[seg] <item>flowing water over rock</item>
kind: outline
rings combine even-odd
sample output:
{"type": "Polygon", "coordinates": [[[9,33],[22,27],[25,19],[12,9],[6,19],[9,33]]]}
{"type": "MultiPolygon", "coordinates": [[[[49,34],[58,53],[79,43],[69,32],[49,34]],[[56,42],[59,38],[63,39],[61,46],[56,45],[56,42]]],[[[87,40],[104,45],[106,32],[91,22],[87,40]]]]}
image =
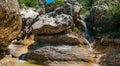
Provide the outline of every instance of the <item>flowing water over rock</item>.
{"type": "Polygon", "coordinates": [[[89,50],[91,50],[92,52],[93,48],[91,47],[90,40],[91,40],[90,37],[89,32],[87,26],[85,28],[85,35],[86,37],[89,50]]]}
{"type": "Polygon", "coordinates": [[[92,49],[90,42],[91,41],[89,32],[85,21],[83,20],[79,20],[79,21],[82,25],[84,28],[85,33],[85,37],[87,40],[86,41],[88,46],[87,46],[89,50],[93,50],[92,49]]]}
{"type": "Polygon", "coordinates": [[[18,58],[20,58],[19,61],[16,62],[14,66],[42,66],[44,65],[40,65],[32,63],[31,63],[25,60],[27,55],[27,53],[23,54],[18,58]]]}

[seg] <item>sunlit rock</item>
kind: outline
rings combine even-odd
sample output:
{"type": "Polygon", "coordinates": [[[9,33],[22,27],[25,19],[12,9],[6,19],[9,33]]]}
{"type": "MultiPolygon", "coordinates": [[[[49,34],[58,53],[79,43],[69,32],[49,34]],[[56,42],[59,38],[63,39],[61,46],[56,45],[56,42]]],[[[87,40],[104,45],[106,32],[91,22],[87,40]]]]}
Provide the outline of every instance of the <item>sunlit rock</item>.
{"type": "MultiPolygon", "coordinates": [[[[88,64],[94,62],[94,58],[93,60],[92,56],[88,50],[82,49],[80,47],[73,45],[69,46],[71,45],[64,45],[66,44],[60,45],[54,45],[50,44],[52,45],[47,45],[42,47],[42,45],[39,49],[38,47],[33,51],[28,52],[27,60],[29,61],[32,60],[36,62],[34,63],[37,63],[42,64],[40,63],[47,65],[51,64],[53,62],[58,62],[56,63],[63,62],[67,62],[71,61],[72,62],[77,63],[78,60],[80,64],[81,62],[85,63],[84,62],[87,64],[88,62],[88,64]],[[92,59],[89,59],[90,58],[92,59]]],[[[36,46],[34,45],[35,46],[30,46],[32,47],[36,46]]]]}
{"type": "Polygon", "coordinates": [[[19,6],[17,0],[0,0],[0,50],[6,50],[6,48],[12,39],[16,37],[20,32],[21,28],[21,20],[19,10],[19,6]]]}

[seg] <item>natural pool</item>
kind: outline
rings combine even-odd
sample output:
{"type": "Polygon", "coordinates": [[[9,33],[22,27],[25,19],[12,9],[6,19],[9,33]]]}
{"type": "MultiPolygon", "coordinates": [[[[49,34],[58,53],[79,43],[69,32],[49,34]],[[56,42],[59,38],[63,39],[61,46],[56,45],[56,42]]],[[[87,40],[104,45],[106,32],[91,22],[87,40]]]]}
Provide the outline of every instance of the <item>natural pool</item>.
{"type": "Polygon", "coordinates": [[[14,66],[42,66],[44,65],[33,64],[23,60],[18,60],[20,61],[16,62],[14,66]]]}

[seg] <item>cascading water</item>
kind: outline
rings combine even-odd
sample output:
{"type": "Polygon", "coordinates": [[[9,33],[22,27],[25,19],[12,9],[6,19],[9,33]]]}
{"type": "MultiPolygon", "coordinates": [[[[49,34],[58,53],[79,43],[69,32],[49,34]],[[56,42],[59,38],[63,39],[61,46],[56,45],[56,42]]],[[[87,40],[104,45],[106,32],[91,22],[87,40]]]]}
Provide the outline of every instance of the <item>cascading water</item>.
{"type": "Polygon", "coordinates": [[[88,46],[86,47],[88,47],[91,52],[92,50],[92,48],[90,42],[90,37],[88,29],[86,24],[84,20],[80,20],[79,18],[79,22],[83,25],[85,32],[86,41],[88,46]]]}
{"type": "Polygon", "coordinates": [[[27,55],[27,53],[23,54],[19,57],[19,60],[25,60],[27,55]]]}
{"type": "Polygon", "coordinates": [[[25,60],[27,55],[27,53],[24,54],[19,57],[19,61],[15,63],[15,65],[13,66],[42,66],[44,65],[39,65],[30,63],[25,60]]]}

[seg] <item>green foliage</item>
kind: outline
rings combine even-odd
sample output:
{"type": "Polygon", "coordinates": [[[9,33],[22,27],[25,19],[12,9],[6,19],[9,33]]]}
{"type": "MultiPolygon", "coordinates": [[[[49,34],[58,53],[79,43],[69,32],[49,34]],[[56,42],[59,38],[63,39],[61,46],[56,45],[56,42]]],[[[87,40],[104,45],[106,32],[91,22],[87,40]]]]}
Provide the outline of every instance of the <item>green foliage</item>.
{"type": "Polygon", "coordinates": [[[74,32],[79,34],[81,31],[79,28],[75,27],[74,30],[74,32]]]}
{"type": "Polygon", "coordinates": [[[34,7],[38,4],[38,0],[18,0],[20,4],[23,4],[28,7],[34,7]]]}
{"type": "Polygon", "coordinates": [[[64,4],[64,0],[57,0],[54,2],[54,6],[58,6],[64,4]]]}
{"type": "Polygon", "coordinates": [[[106,18],[106,22],[110,23],[114,25],[114,27],[117,27],[117,29],[120,28],[119,24],[120,26],[120,6],[119,2],[113,5],[111,5],[109,6],[109,10],[107,11],[106,18]]]}
{"type": "Polygon", "coordinates": [[[97,30],[92,32],[93,31],[90,32],[91,34],[99,36],[100,35],[108,35],[114,37],[118,36],[116,37],[120,36],[120,1],[116,2],[115,2],[111,0],[104,0],[104,4],[105,3],[108,5],[109,9],[106,13],[104,17],[105,17],[105,20],[102,22],[94,25],[94,28],[95,26],[97,30]]]}
{"type": "Polygon", "coordinates": [[[78,0],[81,5],[82,3],[83,8],[81,12],[83,14],[88,14],[90,9],[92,6],[93,5],[94,5],[95,0],[78,0]]]}
{"type": "Polygon", "coordinates": [[[69,33],[73,30],[69,29],[65,32],[69,33]]]}

